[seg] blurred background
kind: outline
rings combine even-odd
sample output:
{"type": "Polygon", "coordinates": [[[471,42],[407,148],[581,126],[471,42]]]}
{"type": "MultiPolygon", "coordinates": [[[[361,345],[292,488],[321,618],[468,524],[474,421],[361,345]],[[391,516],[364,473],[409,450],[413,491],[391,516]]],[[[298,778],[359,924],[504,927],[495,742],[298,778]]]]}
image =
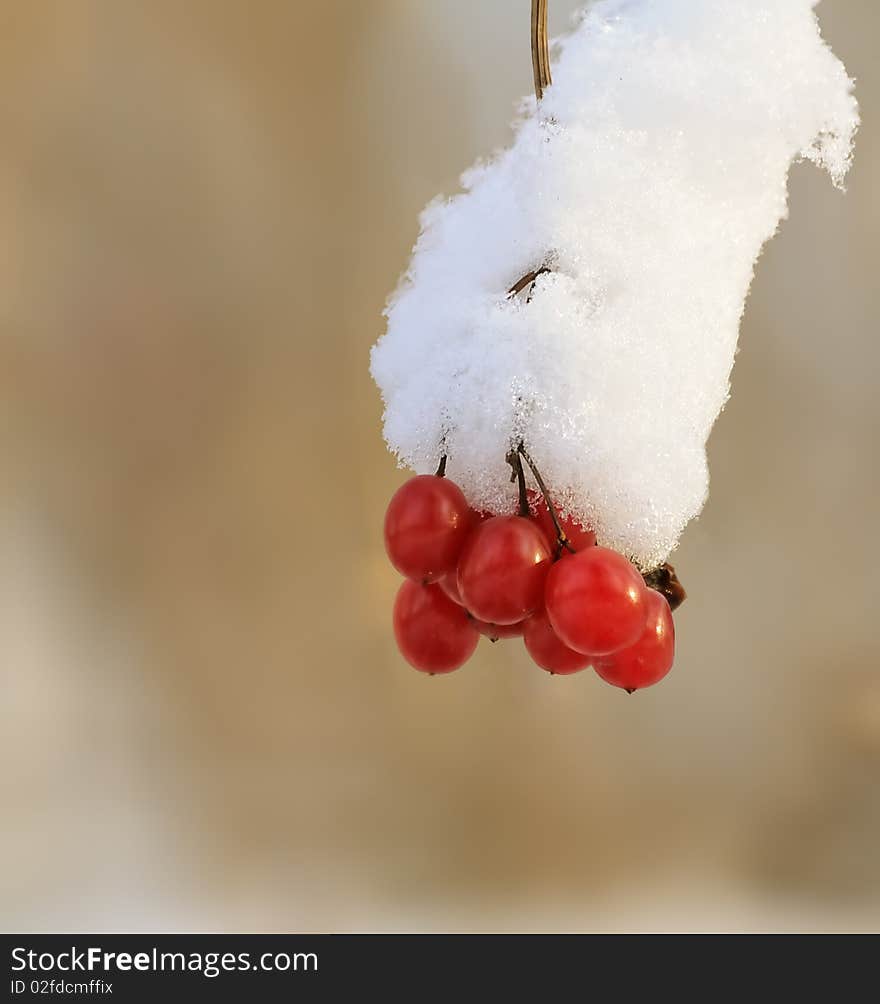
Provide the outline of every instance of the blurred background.
{"type": "MultiPolygon", "coordinates": [[[[731,400],[711,439],[712,498],[673,559],[691,596],[678,617],[678,664],[664,685],[629,698],[592,675],[554,679],[531,666],[517,642],[482,646],[472,664],[450,677],[422,677],[397,657],[389,625],[397,577],[385,561],[380,528],[386,502],[404,476],[382,446],[379,397],[368,376],[368,349],[384,328],[380,312],[417,236],[417,213],[437,192],[454,193],[461,169],[506,141],[516,99],[530,91],[529,0],[322,0],[152,0],[8,0],[0,5],[0,570],[0,925],[4,930],[408,931],[880,930],[880,645],[876,612],[880,327],[877,274],[880,235],[878,5],[870,0],[824,0],[819,9],[825,35],[857,81],[864,122],[846,197],[806,164],[793,169],[790,218],[763,256],[746,313],[731,400]]],[[[576,0],[552,0],[551,32],[565,30],[576,0]]]]}

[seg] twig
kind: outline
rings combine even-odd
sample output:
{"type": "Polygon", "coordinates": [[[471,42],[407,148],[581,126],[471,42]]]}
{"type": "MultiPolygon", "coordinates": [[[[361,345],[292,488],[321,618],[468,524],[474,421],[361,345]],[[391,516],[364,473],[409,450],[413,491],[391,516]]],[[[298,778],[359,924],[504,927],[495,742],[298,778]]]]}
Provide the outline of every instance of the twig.
{"type": "Polygon", "coordinates": [[[527,273],[515,283],[507,292],[507,297],[510,299],[522,292],[525,288],[531,284],[541,275],[551,272],[550,266],[543,265],[538,268],[527,273]]]}
{"type": "MultiPolygon", "coordinates": [[[[531,9],[531,48],[536,99],[541,102],[545,90],[552,82],[549,54],[548,29],[548,0],[532,0],[531,9]]],[[[547,265],[543,265],[520,278],[508,291],[508,299],[516,296],[535,281],[536,277],[551,271],[547,265]]]]}
{"type": "Polygon", "coordinates": [[[544,91],[552,82],[550,67],[547,23],[548,19],[548,0],[532,0],[531,15],[531,44],[535,91],[538,102],[543,98],[544,91]]]}
{"type": "Polygon", "coordinates": [[[521,441],[516,449],[529,467],[547,506],[556,534],[558,550],[566,549],[573,553],[575,549],[560,525],[556,509],[540,473],[531,457],[525,449],[521,441]]]}
{"type": "Polygon", "coordinates": [[[519,516],[528,518],[530,514],[530,510],[525,480],[525,476],[519,450],[510,450],[506,458],[508,464],[512,467],[512,473],[511,480],[515,480],[518,482],[519,504],[519,516]]]}

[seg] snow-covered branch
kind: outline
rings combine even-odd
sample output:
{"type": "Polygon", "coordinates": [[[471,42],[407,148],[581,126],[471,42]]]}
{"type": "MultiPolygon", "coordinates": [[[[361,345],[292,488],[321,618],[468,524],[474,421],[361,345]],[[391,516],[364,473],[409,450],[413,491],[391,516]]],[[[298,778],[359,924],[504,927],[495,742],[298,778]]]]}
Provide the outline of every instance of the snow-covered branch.
{"type": "Polygon", "coordinates": [[[757,257],[787,211],[787,175],[793,160],[808,158],[843,184],[859,117],[847,72],[822,40],[810,0],[603,0],[582,13],[572,32],[558,43],[551,84],[518,125],[511,148],[464,173],[462,194],[427,206],[411,262],[387,309],[388,329],[373,351],[372,372],[385,398],[385,438],[402,463],[422,473],[435,470],[440,452],[448,452],[450,471],[475,507],[512,511],[515,499],[504,464],[512,443],[525,442],[563,508],[597,530],[600,541],[651,569],[666,559],[688,521],[701,510],[708,488],[705,441],[726,398],[741,317],[757,257]],[[523,278],[530,289],[529,296],[507,296],[523,278]]]}

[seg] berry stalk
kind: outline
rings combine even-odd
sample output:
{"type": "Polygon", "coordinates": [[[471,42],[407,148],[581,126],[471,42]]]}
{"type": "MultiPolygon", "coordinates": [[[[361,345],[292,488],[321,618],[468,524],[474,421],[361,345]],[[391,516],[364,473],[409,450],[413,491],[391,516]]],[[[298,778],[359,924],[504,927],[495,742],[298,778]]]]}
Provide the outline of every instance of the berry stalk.
{"type": "Polygon", "coordinates": [[[525,476],[521,458],[518,450],[512,450],[507,454],[506,461],[512,468],[511,481],[516,480],[518,483],[519,505],[519,516],[526,518],[530,517],[530,510],[525,480],[525,476]]]}
{"type": "Polygon", "coordinates": [[[544,499],[557,536],[557,544],[560,551],[566,549],[573,553],[575,550],[561,526],[553,503],[542,477],[533,460],[525,449],[524,444],[520,442],[517,448],[517,452],[524,459],[530,470],[544,499]]]}

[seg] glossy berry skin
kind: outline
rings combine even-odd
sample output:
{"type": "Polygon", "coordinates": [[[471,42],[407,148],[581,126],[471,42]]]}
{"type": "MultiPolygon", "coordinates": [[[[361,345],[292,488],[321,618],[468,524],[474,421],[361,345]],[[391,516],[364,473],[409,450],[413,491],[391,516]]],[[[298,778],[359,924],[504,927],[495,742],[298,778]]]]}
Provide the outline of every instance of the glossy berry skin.
{"type": "Polygon", "coordinates": [[[607,682],[630,692],[653,685],[665,677],[671,669],[674,660],[675,640],[674,625],[671,610],[667,601],[659,592],[648,589],[646,600],[648,615],[641,637],[634,645],[610,656],[595,660],[594,667],[598,675],[607,682]]]}
{"type": "Polygon", "coordinates": [[[464,609],[453,602],[435,585],[424,585],[408,580],[401,585],[394,604],[393,619],[394,634],[401,654],[415,669],[432,674],[448,673],[460,667],[470,658],[478,644],[479,635],[464,609]]]}
{"type": "Polygon", "coordinates": [[[641,575],[625,557],[611,550],[597,546],[577,553],[555,563],[547,579],[545,601],[550,623],[563,643],[579,652],[595,656],[609,655],[635,643],[641,635],[647,618],[646,597],[647,590],[641,575]]]}
{"type": "MultiPolygon", "coordinates": [[[[540,494],[531,493],[530,506],[532,518],[544,533],[554,555],[558,547],[556,530],[546,502],[540,494]]],[[[563,517],[557,513],[560,525],[572,547],[577,552],[596,545],[596,534],[591,530],[587,529],[570,517],[563,517]]],[[[567,549],[563,549],[563,553],[570,553],[567,549]]]]}
{"type": "Polygon", "coordinates": [[[457,580],[457,572],[453,571],[442,578],[438,580],[437,584],[444,593],[459,606],[464,606],[458,587],[457,580]]]}
{"type": "Polygon", "coordinates": [[[522,621],[542,605],[544,585],[551,562],[551,552],[544,535],[530,519],[519,516],[495,516],[479,524],[468,538],[458,563],[458,588],[465,606],[476,619],[498,625],[511,625],[522,621]]]}
{"type": "MultiPolygon", "coordinates": [[[[522,636],[524,622],[520,622],[510,625],[500,625],[481,621],[471,617],[471,623],[478,632],[494,643],[502,639],[522,636]]],[[[444,593],[458,605],[464,606],[458,587],[456,573],[451,573],[440,580],[437,584],[444,593]]]]}
{"type": "Polygon", "coordinates": [[[544,610],[528,619],[525,624],[523,634],[525,646],[533,660],[539,667],[553,674],[568,675],[584,670],[590,665],[591,658],[570,648],[563,643],[553,629],[544,610]]]}
{"type": "MultiPolygon", "coordinates": [[[[523,622],[510,625],[501,625],[484,622],[471,617],[471,623],[478,632],[493,642],[503,639],[522,636],[523,631],[523,622]]],[[[464,606],[457,584],[457,573],[451,573],[438,581],[437,585],[447,596],[460,606],[464,606]]]]}
{"type": "Polygon", "coordinates": [[[472,619],[472,624],[480,634],[486,637],[492,642],[496,642],[502,639],[507,639],[522,636],[524,628],[524,622],[520,622],[510,625],[501,625],[493,623],[489,623],[474,619],[472,619]]]}
{"type": "Polygon", "coordinates": [[[418,582],[428,583],[436,581],[455,569],[458,558],[473,523],[472,511],[459,487],[447,478],[434,475],[419,475],[404,483],[393,496],[386,511],[384,530],[386,551],[394,567],[404,576],[418,582]]]}

